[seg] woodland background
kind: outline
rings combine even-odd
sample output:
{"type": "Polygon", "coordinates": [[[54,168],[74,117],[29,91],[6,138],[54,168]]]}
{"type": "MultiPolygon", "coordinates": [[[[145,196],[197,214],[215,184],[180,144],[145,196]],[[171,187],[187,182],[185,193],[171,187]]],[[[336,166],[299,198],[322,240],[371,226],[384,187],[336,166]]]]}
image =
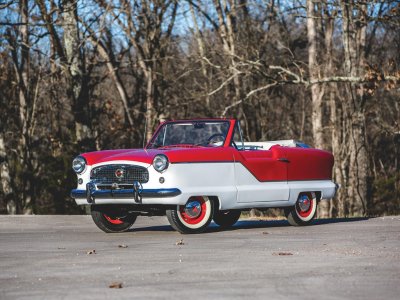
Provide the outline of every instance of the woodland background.
{"type": "Polygon", "coordinates": [[[370,216],[400,213],[400,5],[398,1],[372,1],[336,0],[326,1],[230,0],[182,1],[118,0],[0,0],[0,161],[1,165],[0,214],[84,213],[68,195],[75,184],[76,178],[71,168],[71,160],[80,152],[104,149],[142,147],[160,121],[167,119],[199,117],[235,117],[241,119],[246,139],[251,141],[285,139],[297,139],[335,154],[334,180],[342,186],[332,203],[323,202],[318,213],[322,217],[370,216]]]}

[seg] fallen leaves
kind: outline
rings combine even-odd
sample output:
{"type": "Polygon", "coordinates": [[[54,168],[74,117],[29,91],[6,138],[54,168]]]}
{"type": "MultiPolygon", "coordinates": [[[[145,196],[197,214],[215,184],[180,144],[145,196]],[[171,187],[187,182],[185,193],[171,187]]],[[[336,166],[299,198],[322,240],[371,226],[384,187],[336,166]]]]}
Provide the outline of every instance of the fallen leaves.
{"type": "Polygon", "coordinates": [[[118,244],[118,248],[128,248],[128,246],[124,244],[120,244],[119,246],[118,244]]]}
{"type": "Polygon", "coordinates": [[[119,282],[114,282],[110,284],[109,287],[109,288],[120,289],[124,286],[121,285],[123,284],[119,282]]]}
{"type": "Polygon", "coordinates": [[[261,233],[264,235],[266,235],[270,233],[265,231],[261,233]]]}
{"type": "Polygon", "coordinates": [[[90,250],[86,252],[87,255],[96,254],[96,250],[94,249],[92,250],[90,250]]]}
{"type": "Polygon", "coordinates": [[[179,245],[184,245],[184,243],[183,239],[182,239],[178,241],[174,244],[179,245]]]}
{"type": "Polygon", "coordinates": [[[290,256],[294,254],[290,252],[275,252],[273,253],[272,254],[272,255],[279,256],[290,256]]]}

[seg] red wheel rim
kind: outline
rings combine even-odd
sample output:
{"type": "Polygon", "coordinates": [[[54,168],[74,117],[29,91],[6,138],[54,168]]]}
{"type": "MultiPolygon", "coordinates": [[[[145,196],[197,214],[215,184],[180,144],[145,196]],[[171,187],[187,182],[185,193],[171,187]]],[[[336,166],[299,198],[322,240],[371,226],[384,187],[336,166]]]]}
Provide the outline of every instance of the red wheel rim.
{"type": "MultiPolygon", "coordinates": [[[[308,204],[308,208],[307,210],[303,210],[300,208],[299,201],[296,204],[296,210],[299,215],[303,218],[307,218],[313,211],[313,202],[314,200],[310,193],[304,193],[304,194],[300,196],[305,196],[308,198],[304,201],[308,201],[307,206],[308,204]]],[[[300,201],[300,198],[299,199],[300,201]]]]}
{"type": "Polygon", "coordinates": [[[207,208],[205,200],[201,197],[194,197],[189,200],[187,204],[179,207],[179,212],[182,218],[186,223],[194,225],[200,223],[204,218],[206,214],[207,208]],[[199,215],[191,216],[191,215],[187,213],[187,208],[192,206],[191,205],[194,207],[192,209],[194,212],[198,212],[198,210],[202,210],[197,214],[199,215]]]}
{"type": "Polygon", "coordinates": [[[123,224],[123,221],[119,220],[121,219],[116,218],[112,218],[105,214],[103,214],[105,218],[108,222],[112,224],[117,225],[123,224]]]}

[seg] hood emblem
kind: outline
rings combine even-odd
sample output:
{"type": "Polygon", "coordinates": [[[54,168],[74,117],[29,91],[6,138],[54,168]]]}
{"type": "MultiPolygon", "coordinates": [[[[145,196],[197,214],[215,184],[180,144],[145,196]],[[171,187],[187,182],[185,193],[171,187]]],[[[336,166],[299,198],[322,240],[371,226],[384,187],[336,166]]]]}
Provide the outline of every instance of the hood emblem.
{"type": "Polygon", "coordinates": [[[115,172],[115,176],[120,179],[124,177],[124,175],[125,171],[122,169],[117,169],[115,172]]]}

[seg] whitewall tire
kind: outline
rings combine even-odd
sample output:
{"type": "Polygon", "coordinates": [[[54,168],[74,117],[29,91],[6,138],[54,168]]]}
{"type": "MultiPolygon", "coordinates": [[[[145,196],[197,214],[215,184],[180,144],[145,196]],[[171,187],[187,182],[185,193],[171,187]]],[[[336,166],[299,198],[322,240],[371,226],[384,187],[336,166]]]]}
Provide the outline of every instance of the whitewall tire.
{"type": "Polygon", "coordinates": [[[304,192],[300,193],[296,202],[295,206],[292,207],[286,210],[286,214],[289,224],[295,226],[302,226],[311,224],[311,223],[314,218],[316,214],[317,208],[317,198],[315,192],[304,192]]]}
{"type": "Polygon", "coordinates": [[[203,196],[190,197],[185,205],[179,205],[174,209],[167,210],[166,213],[168,220],[173,228],[181,233],[200,233],[204,231],[210,223],[213,217],[213,212],[214,210],[213,203],[207,196],[203,196]]]}

